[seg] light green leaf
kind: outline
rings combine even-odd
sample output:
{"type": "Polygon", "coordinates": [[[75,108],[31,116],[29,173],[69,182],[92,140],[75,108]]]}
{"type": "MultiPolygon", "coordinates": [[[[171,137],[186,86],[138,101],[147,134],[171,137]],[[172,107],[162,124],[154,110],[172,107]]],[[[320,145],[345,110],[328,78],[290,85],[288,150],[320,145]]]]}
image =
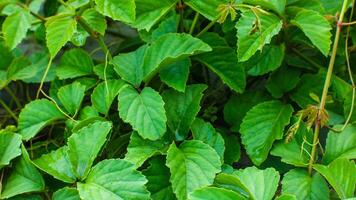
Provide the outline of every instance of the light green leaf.
{"type": "Polygon", "coordinates": [[[132,86],[127,86],[122,89],[118,97],[119,103],[119,115],[125,122],[130,123],[133,128],[142,138],[152,140],[156,140],[160,138],[165,134],[166,130],[166,123],[167,119],[164,107],[164,102],[160,94],[151,88],[146,87],[139,93],[132,86]]]}
{"type": "Polygon", "coordinates": [[[143,79],[143,60],[147,47],[147,45],[145,45],[132,52],[120,54],[114,57],[112,61],[111,62],[114,66],[114,70],[118,73],[123,80],[127,81],[132,84],[136,87],[139,87],[143,79]]]}
{"type": "Polygon", "coordinates": [[[150,30],[152,26],[156,24],[160,19],[163,16],[170,10],[173,8],[178,0],[165,0],[155,1],[139,0],[135,0],[136,6],[136,19],[134,23],[132,25],[137,28],[139,29],[137,30],[145,29],[148,31],[150,30]]]}
{"type": "Polygon", "coordinates": [[[282,182],[282,194],[291,194],[295,196],[297,200],[310,200],[329,199],[329,189],[327,184],[323,177],[320,174],[316,173],[311,176],[305,170],[299,169],[292,169],[284,175],[282,182]]]}
{"type": "Polygon", "coordinates": [[[55,178],[64,182],[69,183],[74,183],[76,180],[76,178],[70,162],[69,157],[67,152],[68,150],[67,146],[64,146],[60,148],[47,154],[42,155],[41,157],[33,161],[33,162],[36,166],[37,167],[43,171],[51,175],[55,178]]]}
{"type": "Polygon", "coordinates": [[[183,2],[193,9],[201,14],[208,19],[212,21],[217,19],[218,18],[220,14],[218,10],[218,7],[222,4],[226,4],[230,1],[228,0],[186,0],[183,2]]]}
{"type": "Polygon", "coordinates": [[[210,46],[198,39],[191,36],[192,35],[181,33],[168,33],[159,38],[151,44],[148,48],[144,57],[143,70],[143,76],[145,81],[149,80],[164,66],[172,63],[178,60],[186,58],[190,56],[209,51],[211,51],[210,46]]]}
{"type": "Polygon", "coordinates": [[[318,12],[310,10],[303,10],[299,12],[298,13],[292,21],[291,19],[291,23],[299,27],[317,48],[326,56],[328,55],[330,49],[331,43],[331,29],[332,29],[328,21],[321,15],[318,12]]]}
{"type": "Polygon", "coordinates": [[[26,37],[28,29],[31,27],[31,20],[30,22],[31,17],[29,12],[23,9],[20,9],[19,11],[7,17],[6,18],[4,22],[2,24],[2,31],[4,35],[4,38],[8,47],[11,49],[13,49],[26,37]]]}
{"type": "Polygon", "coordinates": [[[284,14],[284,10],[286,5],[286,0],[243,0],[244,3],[247,3],[253,5],[260,6],[264,8],[266,8],[272,10],[276,12],[280,15],[282,15],[284,14]]]}
{"type": "MultiPolygon", "coordinates": [[[[325,153],[323,157],[323,162],[327,164],[338,158],[356,159],[356,126],[352,124],[350,124],[340,133],[336,133],[332,131],[329,131],[327,136],[325,149],[325,153]]],[[[342,126],[341,125],[333,127],[338,130],[342,128],[342,126]]]]}
{"type": "Polygon", "coordinates": [[[273,168],[268,168],[264,170],[260,170],[255,167],[249,167],[242,170],[236,171],[233,173],[237,176],[238,176],[241,182],[244,186],[246,189],[247,187],[251,199],[260,200],[271,200],[275,194],[275,193],[277,189],[280,176],[279,175],[278,171],[277,171],[273,168]]]}
{"type": "Polygon", "coordinates": [[[285,46],[283,45],[268,45],[263,48],[262,52],[258,52],[248,60],[248,61],[243,64],[246,69],[248,74],[252,76],[256,76],[263,75],[280,67],[284,58],[285,46]]]}
{"type": "Polygon", "coordinates": [[[53,193],[53,200],[80,200],[79,194],[77,190],[74,188],[65,187],[65,188],[60,189],[53,193]]]}
{"type": "Polygon", "coordinates": [[[36,100],[32,101],[25,106],[21,111],[19,116],[18,127],[23,140],[27,141],[36,135],[42,128],[55,121],[60,119],[64,119],[65,117],[58,109],[55,104],[50,101],[46,99],[36,100]]]}
{"type": "Polygon", "coordinates": [[[199,118],[196,118],[191,126],[191,130],[193,135],[194,140],[200,140],[214,148],[222,160],[224,159],[225,143],[223,138],[215,129],[209,122],[205,122],[205,121],[199,118]]]}
{"type": "Polygon", "coordinates": [[[92,94],[91,96],[91,100],[94,108],[101,113],[107,115],[111,106],[111,105],[115,98],[119,93],[121,89],[125,86],[125,82],[121,80],[117,79],[115,80],[108,80],[106,83],[105,81],[98,84],[96,88],[94,89],[92,94]]]}
{"type": "Polygon", "coordinates": [[[200,109],[200,102],[203,96],[203,92],[208,86],[200,84],[196,84],[194,85],[190,85],[186,87],[185,93],[178,92],[174,90],[169,90],[165,91],[162,95],[165,103],[165,107],[167,114],[167,120],[168,118],[167,124],[170,129],[174,134],[177,140],[184,140],[187,135],[192,124],[194,120],[200,109]]]}
{"type": "Polygon", "coordinates": [[[31,192],[41,191],[44,190],[45,186],[44,180],[39,172],[31,162],[27,152],[23,147],[22,152],[22,157],[15,162],[11,172],[9,176],[4,183],[1,193],[0,197],[6,199],[14,196],[20,194],[31,192]]]}
{"type": "Polygon", "coordinates": [[[239,93],[243,92],[245,88],[246,82],[245,71],[242,65],[238,62],[235,50],[230,47],[226,44],[222,45],[223,44],[216,44],[216,41],[222,40],[222,42],[227,43],[224,39],[219,36],[215,34],[211,34],[209,35],[207,34],[202,36],[202,40],[207,43],[212,47],[213,47],[213,51],[196,56],[195,59],[207,66],[211,70],[219,76],[225,84],[227,84],[230,88],[239,93]]]}
{"type": "Polygon", "coordinates": [[[354,193],[356,181],[356,166],[354,161],[350,161],[344,158],[343,158],[332,161],[329,166],[319,165],[314,165],[314,169],[324,176],[325,178],[329,183],[335,190],[340,198],[343,199],[354,197],[354,193]]]}
{"type": "Polygon", "coordinates": [[[189,196],[189,200],[217,200],[215,199],[224,200],[242,200],[246,199],[239,194],[233,191],[227,189],[214,187],[205,187],[196,190],[192,193],[189,196]]]}
{"type": "Polygon", "coordinates": [[[262,49],[265,44],[269,44],[273,36],[279,33],[279,32],[282,27],[282,21],[275,15],[271,13],[267,14],[266,13],[256,12],[259,19],[257,25],[256,22],[257,19],[255,13],[250,10],[244,10],[242,13],[240,18],[236,25],[238,42],[237,43],[238,49],[237,51],[239,62],[248,61],[257,51],[262,49]]]}
{"type": "Polygon", "coordinates": [[[151,194],[151,198],[154,200],[176,200],[176,198],[173,192],[171,184],[169,181],[170,173],[169,169],[165,165],[165,158],[163,157],[155,157],[149,161],[150,166],[142,172],[148,180],[148,182],[146,185],[151,194]]]}
{"type": "Polygon", "coordinates": [[[127,148],[127,152],[125,156],[125,160],[126,160],[134,164],[135,164],[136,167],[140,167],[147,159],[155,155],[155,154],[164,153],[168,147],[169,143],[163,140],[159,140],[153,141],[146,139],[144,139],[135,132],[133,132],[130,138],[130,142],[127,148]]]}
{"type": "Polygon", "coordinates": [[[83,99],[85,95],[85,91],[86,87],[77,82],[73,82],[75,83],[69,84],[64,86],[59,89],[57,95],[59,99],[65,108],[69,113],[73,115],[77,113],[79,109],[83,99]]]}
{"type": "Polygon", "coordinates": [[[214,186],[221,188],[229,189],[230,190],[238,193],[247,198],[252,195],[248,189],[242,182],[238,176],[232,172],[228,174],[224,172],[217,175],[214,182],[214,186]]]}
{"type": "Polygon", "coordinates": [[[83,13],[81,17],[84,19],[88,26],[94,30],[102,35],[104,35],[107,27],[106,21],[104,16],[97,12],[95,9],[91,8],[92,9],[86,9],[83,13]]]}
{"type": "Polygon", "coordinates": [[[275,198],[275,200],[297,200],[297,199],[295,195],[287,194],[283,194],[275,198]]]}
{"type": "Polygon", "coordinates": [[[284,93],[291,91],[292,89],[296,87],[296,86],[300,80],[299,76],[301,71],[297,69],[289,66],[287,68],[286,66],[280,68],[271,74],[266,84],[266,87],[273,97],[278,98],[282,97],[284,93]]]}
{"type": "Polygon", "coordinates": [[[149,193],[145,187],[147,180],[140,172],[136,171],[134,165],[124,160],[119,160],[111,159],[102,161],[93,167],[85,181],[85,183],[78,183],[77,185],[79,193],[81,199],[92,200],[104,199],[117,200],[144,200],[149,199],[149,193]]]}
{"type": "Polygon", "coordinates": [[[93,67],[94,65],[92,60],[89,54],[85,51],[79,48],[75,48],[65,52],[61,59],[59,66],[57,68],[57,76],[61,79],[74,78],[82,76],[89,75],[93,73],[93,67]]]}
{"type": "Polygon", "coordinates": [[[160,74],[160,79],[169,86],[175,89],[180,92],[184,92],[185,91],[186,83],[188,79],[189,73],[189,69],[191,65],[191,61],[187,58],[180,61],[175,62],[169,65],[163,67],[160,71],[159,76],[160,74]]]}
{"type": "Polygon", "coordinates": [[[284,127],[289,124],[290,120],[293,110],[292,106],[283,104],[279,101],[274,100],[261,103],[255,106],[246,114],[240,127],[241,137],[242,142],[245,146],[247,153],[255,165],[260,165],[266,159],[274,141],[280,139],[282,139],[283,135],[284,127]]]}
{"type": "Polygon", "coordinates": [[[9,164],[11,160],[20,155],[21,155],[21,151],[20,147],[22,143],[21,138],[22,137],[18,134],[13,133],[9,132],[4,132],[6,133],[0,133],[0,169],[9,164]]]}
{"type": "Polygon", "coordinates": [[[127,23],[133,23],[135,19],[135,8],[136,8],[135,4],[135,0],[95,0],[97,10],[102,14],[111,18],[115,20],[121,21],[127,23]]]}
{"type": "Polygon", "coordinates": [[[72,16],[62,15],[64,16],[58,15],[60,16],[54,16],[48,19],[45,24],[46,28],[46,41],[51,57],[54,58],[62,47],[71,39],[76,29],[76,24],[77,24],[76,20],[71,17],[72,16]]]}
{"type": "Polygon", "coordinates": [[[74,133],[68,138],[68,153],[69,159],[71,163],[75,174],[80,180],[84,180],[88,173],[95,159],[102,147],[106,141],[106,138],[112,128],[112,124],[109,122],[97,122],[85,127],[74,133]]]}
{"type": "Polygon", "coordinates": [[[236,95],[231,96],[227,103],[225,104],[224,109],[224,119],[227,123],[231,125],[231,130],[235,132],[238,132],[243,119],[246,114],[251,108],[259,103],[263,102],[271,99],[267,93],[263,91],[257,90],[255,91],[245,91],[244,93],[236,95]]]}
{"type": "Polygon", "coordinates": [[[167,160],[166,164],[170,169],[171,174],[170,181],[172,184],[173,190],[179,200],[184,200],[188,198],[188,195],[196,189],[206,186],[211,185],[214,180],[215,174],[221,171],[221,164],[220,159],[218,155],[213,148],[206,144],[200,141],[194,140],[184,141],[178,148],[173,142],[168,151],[167,156],[167,160]]]}

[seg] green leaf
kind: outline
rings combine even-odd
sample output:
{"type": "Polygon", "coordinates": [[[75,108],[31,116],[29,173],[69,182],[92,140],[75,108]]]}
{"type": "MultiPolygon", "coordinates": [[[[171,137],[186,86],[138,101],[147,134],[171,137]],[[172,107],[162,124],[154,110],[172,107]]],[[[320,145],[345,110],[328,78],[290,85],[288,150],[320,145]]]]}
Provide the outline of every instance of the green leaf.
{"type": "Polygon", "coordinates": [[[15,162],[11,172],[9,176],[6,180],[3,186],[0,197],[3,199],[9,198],[14,196],[20,194],[31,192],[41,191],[45,189],[45,184],[43,179],[41,175],[35,167],[31,162],[27,152],[23,147],[22,152],[22,157],[15,162]]]}
{"type": "Polygon", "coordinates": [[[203,96],[203,92],[208,86],[200,84],[196,84],[194,85],[190,85],[186,87],[185,93],[181,93],[171,89],[166,91],[162,95],[165,103],[165,107],[167,114],[167,120],[168,118],[167,124],[170,129],[174,134],[177,140],[184,140],[187,135],[194,120],[200,109],[200,102],[203,96]]]}
{"type": "Polygon", "coordinates": [[[64,86],[59,89],[57,95],[63,105],[68,112],[73,115],[77,113],[79,109],[85,95],[85,91],[86,87],[77,82],[74,82],[74,83],[67,85],[64,86]]]}
{"type": "Polygon", "coordinates": [[[136,27],[138,30],[145,29],[148,31],[150,30],[152,26],[156,24],[160,19],[163,16],[170,10],[173,8],[178,0],[167,0],[153,1],[139,0],[135,0],[136,6],[136,19],[132,26],[136,27]]]}
{"type": "Polygon", "coordinates": [[[310,10],[303,10],[299,12],[298,13],[292,21],[291,19],[291,23],[299,27],[317,48],[326,56],[327,56],[330,50],[331,42],[331,29],[332,29],[328,21],[321,15],[318,12],[310,10]]]}
{"type": "Polygon", "coordinates": [[[170,181],[172,184],[173,190],[179,200],[187,199],[188,195],[196,189],[207,186],[212,184],[216,173],[221,172],[221,163],[218,155],[213,148],[206,144],[200,141],[195,140],[185,141],[178,148],[173,142],[168,151],[167,156],[167,160],[166,164],[170,169],[171,174],[170,181]]]}
{"type": "Polygon", "coordinates": [[[243,186],[247,189],[251,199],[270,200],[273,198],[277,189],[280,176],[279,175],[278,171],[277,171],[273,168],[269,168],[262,170],[260,170],[255,167],[249,167],[242,170],[236,171],[235,170],[234,175],[238,176],[243,186]]]}
{"type": "Polygon", "coordinates": [[[137,132],[133,132],[130,138],[130,142],[127,148],[127,152],[125,156],[125,160],[126,160],[134,164],[135,164],[136,167],[140,167],[147,159],[157,154],[164,153],[167,148],[169,144],[169,143],[163,140],[159,140],[153,141],[146,139],[144,139],[137,134],[137,132]]]}
{"type": "Polygon", "coordinates": [[[247,73],[252,76],[256,76],[263,75],[280,67],[284,58],[285,46],[283,45],[268,45],[260,52],[251,57],[248,61],[243,64],[246,69],[247,69],[247,73]]]}
{"type": "Polygon", "coordinates": [[[256,12],[259,20],[257,20],[255,13],[250,10],[244,10],[242,13],[240,18],[236,25],[238,42],[237,43],[238,49],[237,51],[239,62],[248,61],[257,51],[262,49],[265,44],[269,44],[273,36],[277,35],[280,30],[281,30],[282,26],[282,21],[275,15],[271,13],[267,14],[266,13],[256,12]],[[257,24],[256,20],[259,22],[257,24]]]}
{"type": "Polygon", "coordinates": [[[214,187],[205,187],[196,190],[190,195],[189,200],[217,200],[215,199],[224,200],[243,200],[246,199],[239,194],[233,191],[227,189],[214,187]]]}
{"type": "Polygon", "coordinates": [[[270,92],[273,97],[278,98],[282,97],[284,93],[291,91],[292,89],[296,87],[296,86],[300,80],[299,76],[301,71],[297,69],[292,67],[281,67],[270,75],[266,85],[267,90],[270,92]]]}
{"type": "Polygon", "coordinates": [[[205,122],[205,121],[199,118],[196,118],[191,126],[191,130],[193,135],[193,139],[202,141],[210,146],[215,149],[215,150],[218,154],[220,157],[222,161],[224,157],[225,146],[225,143],[223,138],[215,129],[209,122],[205,122]]]}
{"type": "Polygon", "coordinates": [[[207,43],[213,47],[213,51],[196,56],[195,59],[207,66],[211,70],[219,76],[225,84],[227,84],[230,88],[239,93],[242,93],[245,88],[246,82],[245,71],[242,65],[238,62],[235,50],[230,47],[226,44],[222,45],[223,44],[216,44],[216,41],[222,40],[225,43],[224,39],[215,34],[208,35],[203,35],[202,40],[207,43]]]}
{"type": "Polygon", "coordinates": [[[311,151],[311,146],[306,144],[311,143],[312,143],[312,138],[313,134],[312,130],[308,130],[308,129],[304,123],[302,122],[299,127],[299,128],[292,139],[287,143],[283,140],[279,141],[275,143],[272,150],[271,151],[271,155],[281,157],[281,161],[288,164],[300,167],[307,167],[309,162],[311,151]]]}
{"type": "Polygon", "coordinates": [[[6,42],[10,49],[13,49],[26,37],[28,29],[31,27],[30,14],[29,12],[23,9],[20,9],[19,11],[7,17],[6,18],[4,22],[2,24],[2,31],[4,35],[4,38],[6,42]]]}
{"type": "Polygon", "coordinates": [[[71,165],[67,151],[68,151],[68,146],[64,146],[60,148],[47,154],[42,155],[41,157],[33,161],[33,162],[36,166],[37,167],[43,171],[51,175],[55,178],[64,182],[69,183],[73,183],[77,180],[76,179],[74,172],[71,165]]]}
{"type": "Polygon", "coordinates": [[[125,86],[125,82],[121,80],[117,79],[115,80],[110,80],[102,82],[96,86],[91,96],[91,101],[94,108],[101,113],[107,115],[111,106],[111,105],[115,98],[119,93],[121,89],[125,86]]]}
{"type": "Polygon", "coordinates": [[[20,155],[21,155],[21,151],[20,147],[22,143],[21,138],[22,137],[18,134],[13,133],[9,132],[4,132],[6,133],[0,133],[0,169],[9,164],[11,160],[20,155]]]}
{"type": "Polygon", "coordinates": [[[274,11],[280,15],[282,15],[284,14],[284,10],[286,5],[286,0],[243,0],[244,3],[247,3],[253,5],[260,6],[264,8],[270,9],[270,10],[274,11]]]}
{"type": "Polygon", "coordinates": [[[140,32],[141,36],[146,32],[148,35],[145,41],[150,42],[154,41],[160,37],[168,33],[174,33],[178,32],[179,20],[180,16],[174,12],[173,12],[170,17],[166,17],[165,19],[162,19],[162,21],[158,26],[157,28],[153,29],[152,28],[150,32],[144,31],[142,31],[140,32]]]}
{"type": "Polygon", "coordinates": [[[222,4],[225,4],[229,2],[228,0],[185,0],[184,3],[186,4],[194,10],[198,12],[208,19],[212,21],[218,19],[218,18],[220,14],[217,8],[222,4]]]}
{"type": "Polygon", "coordinates": [[[135,8],[136,8],[135,4],[135,0],[124,0],[126,1],[118,0],[95,0],[97,10],[102,14],[116,20],[128,23],[133,23],[135,19],[135,8]]]}
{"type": "Polygon", "coordinates": [[[255,106],[246,114],[240,127],[241,137],[242,142],[245,146],[247,153],[255,165],[260,165],[266,159],[274,141],[282,138],[283,136],[284,127],[289,124],[290,120],[293,110],[292,106],[283,104],[279,101],[270,101],[261,103],[255,106]]]}
{"type": "Polygon", "coordinates": [[[56,72],[58,77],[61,79],[74,78],[82,76],[89,75],[93,73],[93,67],[94,65],[92,60],[89,54],[85,51],[81,49],[77,48],[76,48],[65,52],[61,59],[61,60],[56,72]]]}
{"type": "Polygon", "coordinates": [[[324,176],[325,178],[329,183],[335,190],[340,198],[343,199],[350,198],[354,197],[354,193],[356,181],[356,166],[354,161],[350,161],[344,158],[340,159],[337,159],[330,163],[331,164],[327,166],[321,165],[314,165],[314,169],[324,176]]]}
{"type": "Polygon", "coordinates": [[[226,164],[233,165],[233,163],[238,162],[241,156],[241,146],[239,141],[237,135],[233,134],[230,134],[222,132],[221,134],[224,140],[225,146],[224,159],[224,163],[226,164]]]}
{"type": "Polygon", "coordinates": [[[306,199],[310,200],[329,199],[329,189],[327,184],[323,177],[320,174],[316,173],[311,176],[305,170],[299,169],[292,169],[284,175],[282,182],[282,193],[295,195],[296,199],[300,200],[304,200],[306,199]]]}
{"type": "Polygon", "coordinates": [[[112,127],[111,122],[97,122],[85,127],[74,133],[68,138],[68,153],[69,159],[71,163],[75,174],[80,180],[84,180],[88,173],[96,157],[100,151],[102,147],[106,141],[106,138],[110,131],[112,127]]]}
{"type": "Polygon", "coordinates": [[[55,16],[48,19],[45,24],[46,28],[46,41],[51,57],[54,58],[60,50],[72,37],[76,29],[76,25],[77,23],[75,19],[73,19],[73,17],[65,15],[58,15],[60,16],[55,16]]]}
{"type": "Polygon", "coordinates": [[[60,189],[53,193],[53,200],[80,200],[79,194],[77,190],[74,188],[65,187],[65,188],[60,189]]]}
{"type": "Polygon", "coordinates": [[[194,55],[205,52],[211,51],[210,46],[198,39],[191,36],[192,35],[181,33],[168,33],[159,38],[152,43],[148,48],[144,57],[143,70],[143,76],[145,81],[149,80],[164,66],[170,64],[174,62],[188,57],[194,55]]]}
{"type": "Polygon", "coordinates": [[[0,56],[2,59],[0,61],[0,70],[6,70],[11,63],[14,57],[12,53],[8,47],[6,46],[4,41],[0,40],[0,56]]]}
{"type": "Polygon", "coordinates": [[[151,198],[154,200],[175,200],[176,198],[173,192],[171,184],[169,181],[170,173],[169,169],[165,165],[165,158],[161,157],[155,157],[149,161],[150,166],[142,172],[148,180],[148,182],[146,185],[151,194],[151,198]]]}
{"type": "Polygon", "coordinates": [[[224,109],[224,119],[227,123],[231,125],[231,130],[235,132],[238,132],[243,119],[247,112],[254,106],[264,101],[270,100],[270,98],[267,93],[259,90],[255,90],[257,91],[245,91],[244,93],[236,95],[231,96],[227,103],[225,104],[224,109]]]}
{"type": "Polygon", "coordinates": [[[103,16],[94,9],[92,8],[88,9],[86,9],[81,16],[90,28],[99,33],[102,35],[104,35],[107,27],[106,21],[104,16],[103,16]]]}
{"type": "Polygon", "coordinates": [[[228,174],[224,172],[223,172],[217,175],[214,182],[214,186],[221,188],[230,189],[228,190],[234,191],[242,195],[247,198],[248,197],[250,196],[249,191],[242,182],[238,176],[236,176],[233,172],[235,171],[231,170],[233,171],[228,174]]]}
{"type": "Polygon", "coordinates": [[[180,92],[184,92],[185,91],[186,83],[188,79],[189,73],[189,69],[191,65],[191,61],[187,58],[176,62],[166,66],[161,69],[159,75],[160,75],[160,79],[169,86],[175,89],[180,92]]]}
{"type": "Polygon", "coordinates": [[[167,119],[164,107],[164,102],[160,94],[151,88],[146,87],[139,93],[132,86],[127,86],[122,89],[118,97],[119,101],[119,115],[125,122],[130,123],[133,129],[137,131],[139,135],[145,139],[156,140],[162,137],[166,131],[166,123],[167,119]]]}
{"type": "Polygon", "coordinates": [[[145,45],[132,52],[120,54],[117,56],[115,56],[111,62],[114,66],[114,70],[118,73],[123,80],[127,81],[132,84],[136,87],[139,87],[143,79],[143,60],[147,47],[147,45],[145,45]]]}
{"type": "Polygon", "coordinates": [[[146,190],[145,185],[147,182],[146,178],[139,172],[135,170],[135,166],[132,164],[124,160],[119,160],[111,159],[102,161],[93,167],[85,181],[85,183],[78,183],[77,185],[79,193],[81,199],[92,200],[104,199],[127,200],[144,200],[149,199],[149,192],[146,190]]]}
{"type": "Polygon", "coordinates": [[[275,198],[275,200],[297,200],[297,199],[295,195],[287,194],[283,194],[275,198]]]}
{"type": "Polygon", "coordinates": [[[27,141],[33,137],[44,127],[59,119],[64,119],[65,117],[58,109],[55,104],[50,101],[46,99],[36,100],[32,101],[25,106],[21,111],[19,116],[18,127],[23,140],[27,141]]]}
{"type": "Polygon", "coordinates": [[[306,108],[309,105],[317,104],[318,102],[314,101],[310,96],[310,94],[314,94],[320,97],[322,93],[325,76],[321,73],[317,73],[319,74],[304,74],[301,79],[295,90],[292,91],[291,98],[294,101],[302,108],[306,108]]]}
{"type": "MultiPolygon", "coordinates": [[[[338,158],[356,159],[356,126],[352,124],[350,124],[340,133],[336,133],[332,131],[329,131],[327,136],[325,149],[325,153],[323,157],[323,162],[327,164],[331,163],[334,160],[338,158]]],[[[340,125],[338,126],[334,126],[335,129],[340,129],[343,127],[340,125]]]]}

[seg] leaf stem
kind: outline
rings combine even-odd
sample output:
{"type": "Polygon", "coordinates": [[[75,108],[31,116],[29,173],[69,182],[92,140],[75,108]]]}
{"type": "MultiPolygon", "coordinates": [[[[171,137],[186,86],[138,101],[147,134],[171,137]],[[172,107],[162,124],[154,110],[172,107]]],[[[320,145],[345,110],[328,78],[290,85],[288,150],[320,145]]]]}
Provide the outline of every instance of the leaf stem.
{"type": "Polygon", "coordinates": [[[199,14],[200,16],[199,12],[196,12],[196,13],[193,20],[192,24],[189,31],[189,34],[192,34],[194,31],[194,29],[199,18],[199,14]]]}
{"type": "Polygon", "coordinates": [[[37,91],[36,98],[36,99],[38,98],[41,91],[46,78],[52,63],[52,59],[54,58],[50,57],[49,61],[46,67],[45,72],[41,80],[40,85],[37,91]]]}
{"type": "Polygon", "coordinates": [[[3,107],[11,116],[15,121],[18,121],[18,119],[15,113],[13,112],[12,111],[0,97],[0,103],[3,107]]]}
{"type": "Polygon", "coordinates": [[[348,26],[355,25],[356,23],[356,21],[354,21],[352,22],[342,23],[343,26],[348,26]]]}
{"type": "Polygon", "coordinates": [[[98,41],[99,45],[102,49],[104,51],[105,55],[107,54],[110,61],[112,58],[112,56],[108,48],[105,43],[103,38],[102,35],[101,35],[92,29],[81,16],[76,16],[76,19],[79,24],[83,27],[86,32],[90,34],[90,36],[98,41]]]}
{"type": "Polygon", "coordinates": [[[198,37],[205,33],[206,32],[217,22],[218,18],[212,21],[201,31],[195,36],[198,37]]]}
{"type": "Polygon", "coordinates": [[[12,91],[11,89],[6,86],[5,85],[5,89],[7,92],[15,102],[17,107],[20,108],[22,108],[22,105],[19,100],[16,96],[12,91]]]}
{"type": "Polygon", "coordinates": [[[319,139],[319,134],[321,126],[321,117],[325,107],[328,91],[331,81],[337,50],[338,45],[340,37],[341,29],[345,13],[347,10],[348,0],[344,0],[340,15],[337,24],[337,28],[335,37],[331,56],[328,68],[323,90],[318,112],[317,120],[316,120],[314,132],[313,143],[311,155],[308,166],[308,171],[310,175],[312,174],[313,166],[315,159],[317,151],[317,145],[316,145],[319,139]]]}

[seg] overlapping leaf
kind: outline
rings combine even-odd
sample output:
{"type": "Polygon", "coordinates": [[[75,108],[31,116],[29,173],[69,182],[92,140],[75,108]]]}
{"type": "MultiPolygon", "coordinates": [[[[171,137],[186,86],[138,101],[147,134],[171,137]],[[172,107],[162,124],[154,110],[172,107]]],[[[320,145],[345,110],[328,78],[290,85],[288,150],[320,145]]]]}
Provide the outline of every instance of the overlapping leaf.
{"type": "Polygon", "coordinates": [[[286,105],[278,101],[269,101],[261,103],[254,107],[246,114],[240,127],[241,136],[242,142],[245,146],[247,153],[252,160],[255,165],[259,165],[266,159],[274,141],[283,138],[283,133],[284,127],[289,124],[290,118],[294,109],[290,105],[286,105]]]}

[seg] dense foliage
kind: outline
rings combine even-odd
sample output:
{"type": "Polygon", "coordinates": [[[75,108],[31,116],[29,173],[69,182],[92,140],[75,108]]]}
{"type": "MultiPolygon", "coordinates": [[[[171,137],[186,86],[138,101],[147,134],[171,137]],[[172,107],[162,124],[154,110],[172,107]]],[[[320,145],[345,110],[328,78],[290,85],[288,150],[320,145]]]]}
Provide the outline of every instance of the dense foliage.
{"type": "Polygon", "coordinates": [[[109,200],[139,200],[143,199],[166,200],[233,200],[246,199],[263,200],[278,199],[299,200],[349,199],[355,196],[356,174],[356,114],[353,110],[355,98],[355,87],[351,70],[356,64],[356,28],[352,19],[354,1],[349,0],[42,0],[0,0],[1,23],[0,54],[0,168],[1,172],[0,199],[109,200]]]}

